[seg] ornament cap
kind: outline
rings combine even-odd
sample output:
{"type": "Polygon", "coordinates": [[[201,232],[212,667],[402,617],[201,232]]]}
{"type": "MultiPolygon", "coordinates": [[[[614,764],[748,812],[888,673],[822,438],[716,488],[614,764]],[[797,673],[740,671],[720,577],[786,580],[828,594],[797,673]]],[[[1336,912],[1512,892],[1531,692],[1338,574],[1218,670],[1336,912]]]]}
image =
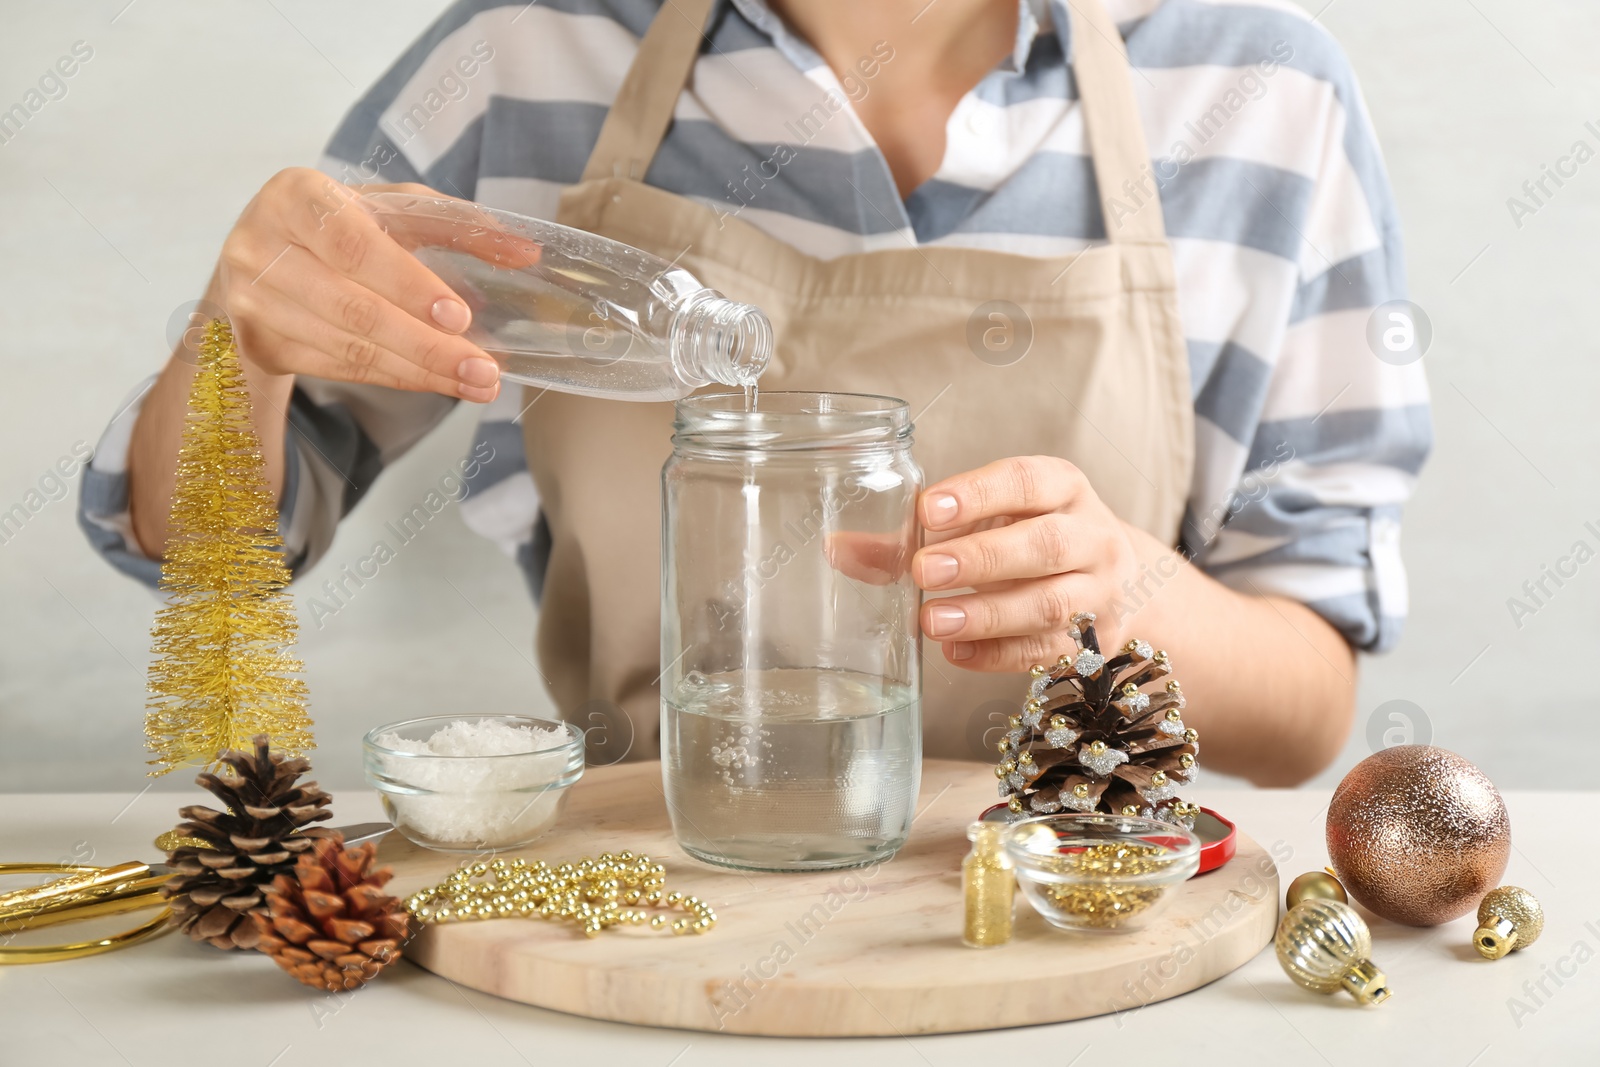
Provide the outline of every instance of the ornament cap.
{"type": "Polygon", "coordinates": [[[1392,996],[1385,974],[1370,959],[1361,959],[1351,966],[1341,978],[1341,986],[1359,1002],[1365,1005],[1381,1004],[1392,996]]]}
{"type": "Polygon", "coordinates": [[[1474,946],[1481,956],[1491,960],[1502,958],[1517,948],[1519,939],[1517,927],[1510,919],[1497,918],[1492,922],[1481,926],[1474,932],[1473,939],[1474,946]]]}

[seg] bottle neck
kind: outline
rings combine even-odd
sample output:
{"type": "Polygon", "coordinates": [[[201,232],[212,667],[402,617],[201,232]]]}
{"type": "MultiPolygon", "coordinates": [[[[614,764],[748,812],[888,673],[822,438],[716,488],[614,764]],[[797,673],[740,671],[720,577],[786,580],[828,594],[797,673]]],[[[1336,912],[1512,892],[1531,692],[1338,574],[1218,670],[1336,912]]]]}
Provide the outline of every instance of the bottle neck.
{"type": "Polygon", "coordinates": [[[970,858],[984,865],[999,868],[1010,868],[1012,864],[1004,848],[1004,832],[1007,827],[1003,824],[988,823],[979,821],[969,825],[968,836],[972,843],[970,858]]]}
{"type": "Polygon", "coordinates": [[[691,295],[675,314],[671,329],[671,357],[681,376],[696,386],[714,383],[742,387],[754,384],[769,363],[773,347],[772,328],[764,313],[755,306],[731,300],[707,288],[691,295]]]}

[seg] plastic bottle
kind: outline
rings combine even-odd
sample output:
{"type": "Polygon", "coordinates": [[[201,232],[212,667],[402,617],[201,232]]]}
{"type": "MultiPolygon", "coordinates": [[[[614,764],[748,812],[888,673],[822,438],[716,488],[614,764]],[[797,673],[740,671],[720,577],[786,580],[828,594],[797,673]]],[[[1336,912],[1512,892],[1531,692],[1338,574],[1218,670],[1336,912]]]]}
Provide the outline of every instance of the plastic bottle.
{"type": "Polygon", "coordinates": [[[464,201],[387,192],[364,195],[362,202],[384,229],[468,303],[474,319],[465,336],[497,360],[504,380],[608,399],[651,401],[677,400],[710,383],[751,389],[766,366],[774,344],[770,324],[759,308],[729,299],[699,282],[686,270],[653,255],[594,234],[464,201]]]}

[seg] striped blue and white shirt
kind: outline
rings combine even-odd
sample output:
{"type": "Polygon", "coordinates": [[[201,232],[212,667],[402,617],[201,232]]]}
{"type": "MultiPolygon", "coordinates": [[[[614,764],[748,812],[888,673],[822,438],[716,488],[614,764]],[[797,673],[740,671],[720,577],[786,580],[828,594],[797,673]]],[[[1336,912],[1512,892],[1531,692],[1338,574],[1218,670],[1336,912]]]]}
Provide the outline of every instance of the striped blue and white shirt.
{"type": "MultiPolygon", "coordinates": [[[[1368,346],[1367,324],[1377,306],[1405,296],[1399,227],[1378,146],[1347,59],[1321,28],[1283,0],[1105,0],[1124,37],[1176,265],[1196,413],[1196,466],[1181,540],[1200,566],[1233,589],[1293,597],[1324,615],[1357,647],[1381,651],[1396,640],[1407,608],[1398,519],[1432,441],[1426,382],[1419,364],[1390,365],[1368,346]]],[[[811,255],[825,258],[915,243],[1058,257],[1106,240],[1072,70],[1069,20],[1060,2],[1022,0],[1016,50],[955,107],[939,171],[902,201],[883,157],[848,105],[893,58],[892,40],[851,70],[835,73],[760,0],[724,3],[646,182],[733,214],[811,255]],[[798,149],[774,180],[740,185],[732,180],[783,145],[798,149]]],[[[347,183],[408,181],[524,214],[553,219],[562,188],[576,182],[658,0],[458,0],[360,100],[332,138],[322,169],[347,183]]],[[[302,571],[326,551],[337,525],[387,465],[436,425],[455,402],[447,398],[301,378],[292,408],[281,524],[293,566],[302,571]]],[[[537,592],[545,562],[536,495],[516,424],[520,391],[509,389],[484,410],[468,473],[462,518],[520,562],[537,592]]],[[[154,583],[158,566],[141,556],[129,533],[125,465],[136,403],[109,428],[83,481],[82,523],[96,547],[119,568],[154,583]]]]}

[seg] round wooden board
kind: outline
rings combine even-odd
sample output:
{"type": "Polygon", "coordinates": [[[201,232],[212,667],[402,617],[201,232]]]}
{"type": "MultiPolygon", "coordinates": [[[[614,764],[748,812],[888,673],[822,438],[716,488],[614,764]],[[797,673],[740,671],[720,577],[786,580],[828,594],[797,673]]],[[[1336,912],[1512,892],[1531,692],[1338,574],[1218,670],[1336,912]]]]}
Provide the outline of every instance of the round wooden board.
{"type": "MultiPolygon", "coordinates": [[[[1278,876],[1268,853],[1241,832],[1236,857],[1218,871],[1195,877],[1149,929],[1121,934],[1077,935],[1050,928],[1019,896],[1014,940],[1004,946],[980,950],[963,946],[959,864],[968,846],[964,828],[993,800],[992,768],[977,763],[926,761],[918,816],[909,842],[892,861],[862,869],[801,874],[748,873],[702,865],[677,848],[667,818],[658,762],[592,768],[572,791],[562,821],[546,837],[513,855],[562,862],[610,851],[644,852],[666,864],[668,887],[711,901],[719,921],[708,935],[676,937],[638,928],[610,930],[590,940],[567,924],[514,919],[427,926],[406,948],[408,959],[466,987],[538,1006],[605,1020],[742,1034],[805,1037],[918,1034],[981,1030],[1054,1022],[1134,1009],[1198,988],[1239,967],[1271,941],[1277,918],[1278,876]]],[[[391,833],[379,856],[396,870],[391,892],[406,894],[445,876],[462,858],[423,850],[391,833]]]]}

